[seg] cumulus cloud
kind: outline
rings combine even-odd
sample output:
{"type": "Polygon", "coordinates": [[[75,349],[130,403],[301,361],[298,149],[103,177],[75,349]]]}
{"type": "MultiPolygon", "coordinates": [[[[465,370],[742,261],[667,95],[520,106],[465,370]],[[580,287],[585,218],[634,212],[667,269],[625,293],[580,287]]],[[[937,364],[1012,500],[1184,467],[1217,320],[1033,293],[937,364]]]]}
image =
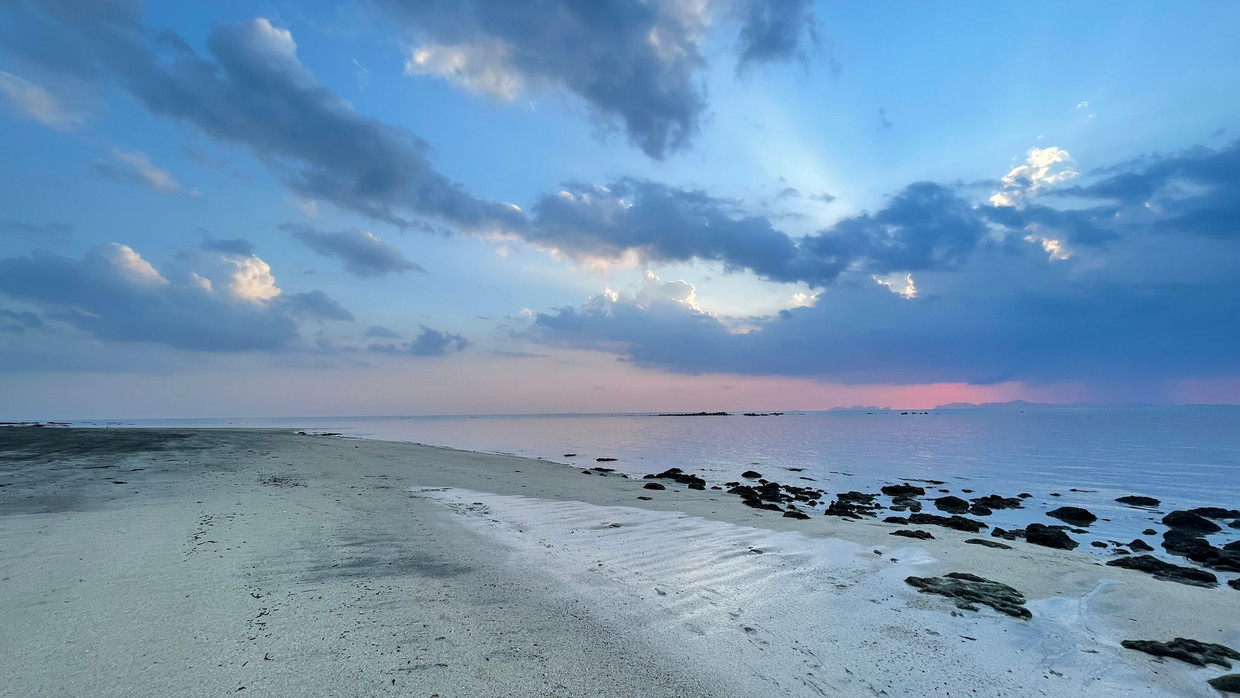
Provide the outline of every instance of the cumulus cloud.
{"type": "Polygon", "coordinates": [[[126,181],[139,183],[165,193],[182,193],[192,196],[199,196],[198,190],[186,190],[168,171],[157,166],[151,161],[148,155],[140,151],[130,151],[115,148],[111,149],[112,161],[95,161],[95,169],[101,176],[119,181],[126,181]]]}
{"type": "MultiPolygon", "coordinates": [[[[1144,158],[1087,173],[1077,187],[1041,187],[1055,173],[1027,175],[1016,206],[969,200],[951,188],[925,183],[907,186],[878,211],[852,216],[796,242],[788,259],[821,259],[833,253],[847,270],[808,304],[764,318],[717,317],[685,303],[651,301],[606,291],[579,307],[537,313],[529,337],[544,344],[605,352],[652,369],[681,372],[811,376],[841,382],[1124,381],[1137,374],[1150,381],[1230,375],[1239,370],[1234,348],[1240,340],[1240,296],[1234,292],[1240,277],[1240,196],[1240,143],[1219,149],[1197,148],[1144,158]],[[1055,208],[1045,202],[1071,196],[1072,208],[1055,208]],[[1101,261],[1077,264],[1078,253],[1101,261]]],[[[658,281],[647,276],[642,289],[658,281]]]]}
{"type": "Polygon", "coordinates": [[[1010,170],[1001,180],[1002,188],[991,196],[989,200],[994,206],[1015,206],[1047,187],[1072,179],[1078,174],[1072,167],[1072,159],[1068,152],[1058,147],[1033,148],[1028,151],[1026,161],[1010,170]]]}
{"type": "Polygon", "coordinates": [[[114,243],[95,245],[79,260],[42,252],[0,259],[0,293],[41,307],[48,318],[69,324],[101,339],[162,344],[177,348],[204,351],[282,350],[293,347],[299,338],[298,319],[351,320],[350,314],[321,292],[285,294],[276,286],[268,265],[259,258],[230,255],[196,257],[200,271],[164,275],[132,248],[114,243]]]}
{"type": "Polygon", "coordinates": [[[443,356],[463,351],[472,344],[469,340],[461,335],[435,330],[420,324],[420,333],[410,342],[386,344],[372,344],[368,347],[370,351],[378,353],[402,354],[425,357],[443,356]]]}
{"type": "Polygon", "coordinates": [[[522,225],[523,219],[513,207],[477,198],[432,166],[428,144],[406,130],[358,114],[349,103],[321,83],[300,63],[292,34],[263,18],[213,29],[205,40],[212,58],[203,58],[175,32],[151,30],[142,24],[136,4],[103,1],[84,6],[71,0],[54,0],[44,3],[19,3],[6,6],[0,34],[7,45],[27,59],[92,80],[109,74],[151,112],[193,126],[214,138],[246,147],[300,198],[329,202],[347,210],[407,228],[433,218],[468,230],[522,225]]]}
{"type": "Polygon", "coordinates": [[[35,121],[55,130],[71,131],[77,128],[83,121],[81,116],[68,110],[59,98],[45,88],[9,72],[0,71],[0,101],[15,115],[35,121]]]}
{"type": "Polygon", "coordinates": [[[738,24],[738,67],[803,55],[805,46],[813,40],[813,17],[808,0],[602,0],[586,3],[558,0],[542,3],[537,10],[503,0],[481,0],[465,3],[446,0],[376,0],[410,28],[414,41],[404,68],[409,75],[434,76],[471,90],[507,100],[528,92],[556,88],[574,94],[590,107],[599,119],[621,126],[633,144],[655,159],[686,147],[698,131],[708,103],[701,75],[707,64],[702,44],[711,27],[738,24]]]}
{"type": "Polygon", "coordinates": [[[291,232],[296,239],[318,254],[339,259],[349,273],[359,277],[372,277],[408,271],[424,271],[420,266],[407,260],[401,251],[368,231],[353,229],[336,232],[319,231],[307,226],[295,224],[283,224],[281,228],[291,232]]]}

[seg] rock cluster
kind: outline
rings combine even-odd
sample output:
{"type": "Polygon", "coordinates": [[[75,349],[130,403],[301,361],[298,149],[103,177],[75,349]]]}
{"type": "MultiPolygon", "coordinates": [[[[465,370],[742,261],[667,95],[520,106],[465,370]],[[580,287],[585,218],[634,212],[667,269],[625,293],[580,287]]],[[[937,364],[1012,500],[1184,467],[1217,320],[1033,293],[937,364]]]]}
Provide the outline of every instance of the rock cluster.
{"type": "Polygon", "coordinates": [[[1032,617],[1031,612],[1024,606],[1025,596],[1012,587],[971,574],[954,572],[941,577],[926,578],[911,576],[904,581],[924,593],[938,594],[955,600],[958,608],[974,611],[978,610],[976,604],[983,604],[1003,613],[1016,617],[1027,619],[1032,617]]]}

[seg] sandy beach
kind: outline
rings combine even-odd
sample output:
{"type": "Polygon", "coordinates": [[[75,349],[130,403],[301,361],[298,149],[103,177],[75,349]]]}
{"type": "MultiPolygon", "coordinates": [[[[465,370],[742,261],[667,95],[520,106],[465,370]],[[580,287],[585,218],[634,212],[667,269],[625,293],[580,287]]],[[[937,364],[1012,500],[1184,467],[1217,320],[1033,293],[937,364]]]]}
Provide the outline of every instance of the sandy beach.
{"type": "Polygon", "coordinates": [[[802,521],[743,506],[736,496],[667,483],[665,490],[645,490],[640,479],[592,476],[558,463],[405,444],[254,430],[97,430],[9,427],[0,437],[0,696],[325,695],[496,696],[1220,695],[1206,680],[1231,672],[1213,664],[1204,668],[1123,648],[1120,641],[1186,638],[1240,648],[1240,593],[1225,586],[1202,589],[1104,565],[1105,556],[1040,548],[1017,540],[1008,551],[963,543],[974,535],[933,526],[930,541],[891,536],[901,525],[818,516],[802,521]],[[1009,585],[1024,595],[1031,619],[959,608],[946,597],[920,593],[904,579],[964,572],[1009,585]]]}

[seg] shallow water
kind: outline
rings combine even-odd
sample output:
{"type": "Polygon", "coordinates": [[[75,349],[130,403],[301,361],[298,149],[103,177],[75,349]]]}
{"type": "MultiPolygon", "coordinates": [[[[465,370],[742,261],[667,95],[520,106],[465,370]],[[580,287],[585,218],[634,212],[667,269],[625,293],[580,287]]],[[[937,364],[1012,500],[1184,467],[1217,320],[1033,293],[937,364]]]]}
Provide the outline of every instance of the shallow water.
{"type": "MultiPolygon", "coordinates": [[[[412,442],[547,459],[589,467],[600,457],[617,458],[605,466],[636,477],[674,467],[702,475],[713,485],[732,480],[751,468],[778,482],[817,486],[831,493],[849,490],[876,492],[880,485],[905,479],[942,480],[940,487],[960,496],[1033,494],[1022,511],[998,511],[984,521],[1007,528],[1042,519],[1045,510],[1064,505],[1085,506],[1102,519],[1078,540],[1129,540],[1161,518],[1161,511],[1207,505],[1240,508],[1240,407],[1150,407],[1146,408],[1045,408],[932,411],[928,414],[851,411],[796,413],[765,417],[663,417],[647,415],[581,415],[256,419],[113,422],[141,426],[228,426],[277,427],[340,432],[350,436],[412,442]],[[1116,504],[1115,497],[1138,493],[1163,500],[1157,513],[1116,504]]],[[[1212,539],[1217,543],[1240,537],[1240,531],[1226,528],[1212,539]]]]}

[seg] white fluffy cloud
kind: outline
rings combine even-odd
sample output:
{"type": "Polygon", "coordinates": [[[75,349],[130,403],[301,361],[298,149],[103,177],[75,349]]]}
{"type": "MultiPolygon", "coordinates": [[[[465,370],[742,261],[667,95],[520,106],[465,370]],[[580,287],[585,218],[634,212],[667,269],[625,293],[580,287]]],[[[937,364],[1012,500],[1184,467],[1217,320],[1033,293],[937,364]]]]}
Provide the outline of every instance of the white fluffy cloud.
{"type": "Polygon", "coordinates": [[[1058,147],[1033,148],[1028,151],[1026,161],[1013,169],[1001,179],[1002,188],[988,199],[994,206],[1016,206],[1045,187],[1064,182],[1077,176],[1077,172],[1072,167],[1073,160],[1068,152],[1058,147]]]}

